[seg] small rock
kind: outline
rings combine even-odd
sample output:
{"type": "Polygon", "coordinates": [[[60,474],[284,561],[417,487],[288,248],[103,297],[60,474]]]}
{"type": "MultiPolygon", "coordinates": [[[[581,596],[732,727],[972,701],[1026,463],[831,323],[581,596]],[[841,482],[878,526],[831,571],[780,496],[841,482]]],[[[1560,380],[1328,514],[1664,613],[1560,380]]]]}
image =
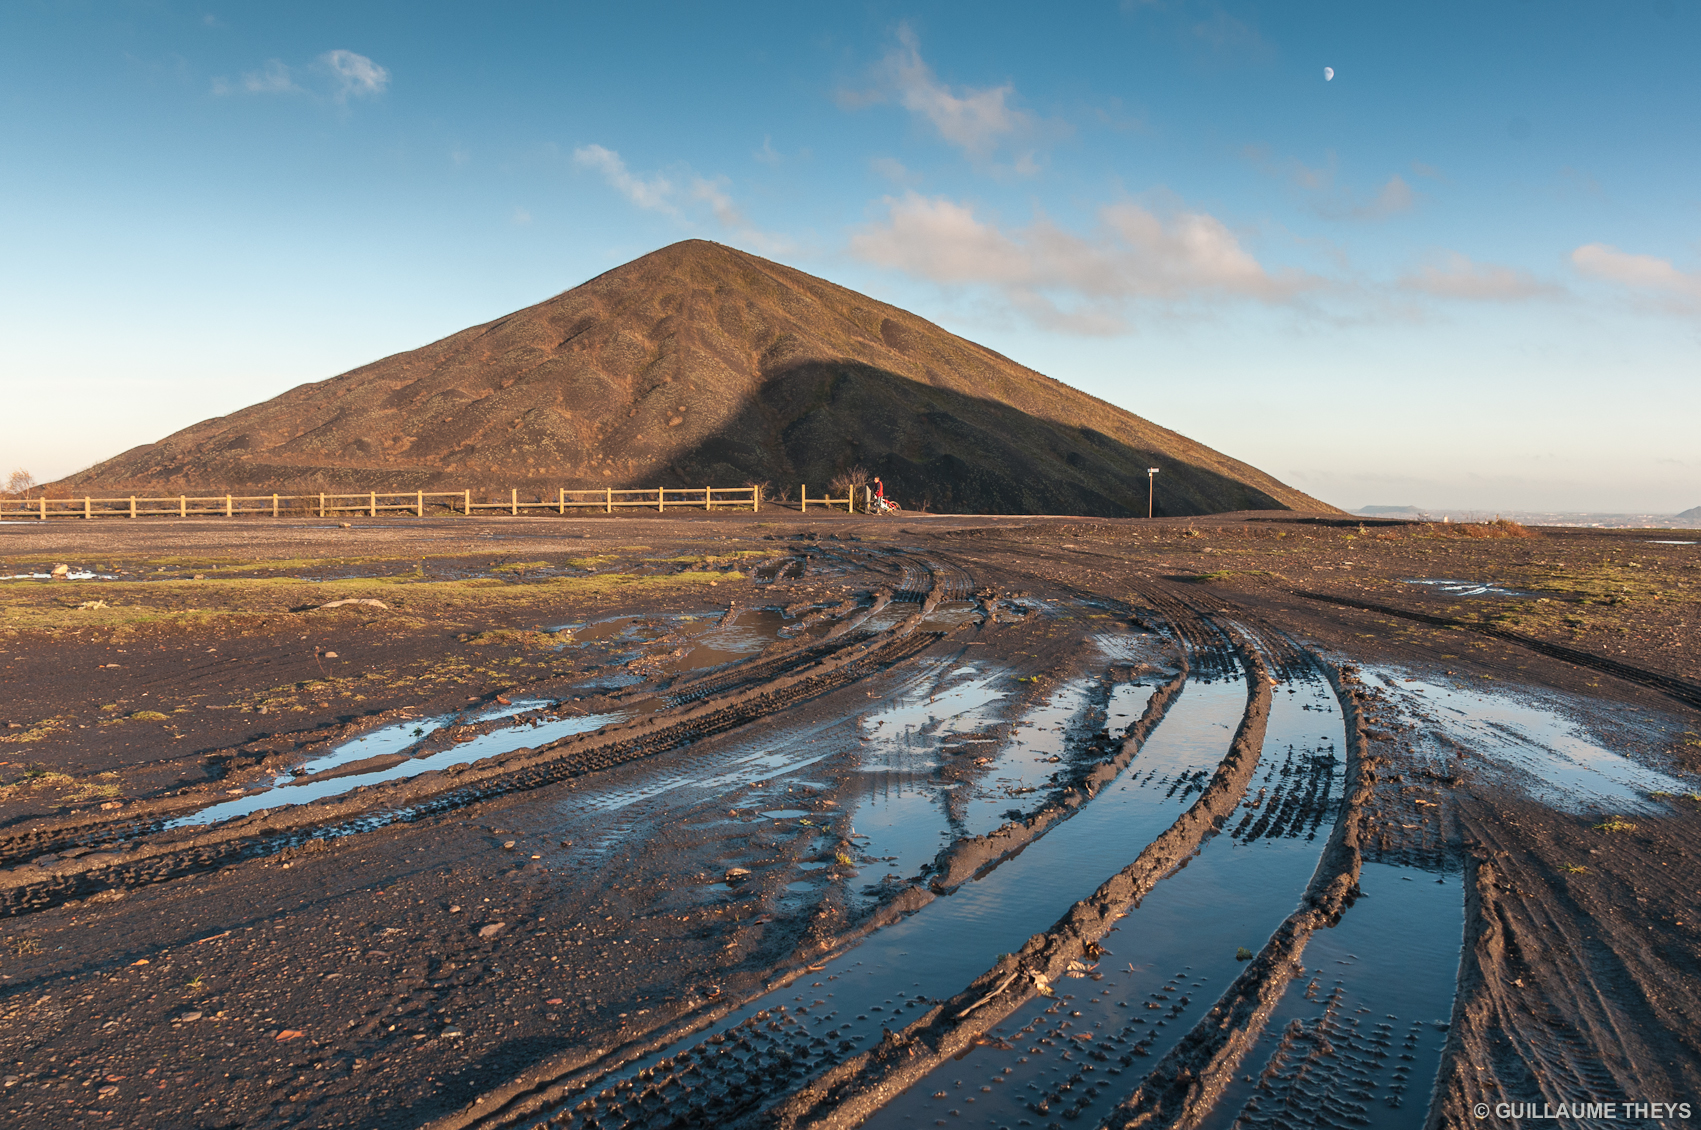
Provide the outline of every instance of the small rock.
{"type": "Polygon", "coordinates": [[[109,1096],[115,1094],[119,1091],[119,1087],[115,1085],[107,1085],[99,1089],[98,1096],[109,1096]]]}
{"type": "Polygon", "coordinates": [[[184,1013],[176,1018],[178,1022],[192,1022],[201,1019],[203,1015],[202,1011],[195,1010],[184,1013]]]}
{"type": "Polygon", "coordinates": [[[458,905],[450,905],[448,912],[452,914],[459,913],[462,908],[458,905]]]}
{"type": "Polygon", "coordinates": [[[201,574],[196,574],[191,578],[198,581],[205,579],[205,575],[201,574]]]}
{"type": "Polygon", "coordinates": [[[347,522],[339,523],[339,528],[346,529],[352,528],[352,523],[347,522]]]}
{"type": "Polygon", "coordinates": [[[124,802],[120,801],[109,801],[101,803],[100,808],[108,811],[122,808],[124,802]]]}
{"type": "Polygon", "coordinates": [[[279,1032],[276,1039],[281,1042],[303,1037],[305,1033],[301,1030],[285,1029],[279,1032]]]}
{"type": "Polygon", "coordinates": [[[728,870],[725,874],[724,881],[729,884],[739,883],[748,878],[751,873],[747,868],[735,867],[728,870]]]}
{"type": "Polygon", "coordinates": [[[461,1037],[465,1035],[464,1031],[458,1027],[452,1026],[444,1029],[441,1033],[441,1037],[461,1037]]]}
{"type": "Polygon", "coordinates": [[[513,850],[516,846],[516,841],[505,841],[503,845],[504,849],[509,850],[513,850]]]}
{"type": "Polygon", "coordinates": [[[562,998],[551,998],[546,1000],[546,1004],[551,1005],[560,1005],[564,1002],[562,998]]]}
{"type": "Polygon", "coordinates": [[[54,566],[51,571],[50,576],[57,578],[63,578],[69,575],[69,565],[61,563],[54,566]]]}
{"type": "Polygon", "coordinates": [[[338,653],[334,651],[328,651],[324,653],[324,658],[338,658],[338,653]]]}
{"type": "Polygon", "coordinates": [[[480,928],[477,933],[480,938],[488,938],[493,937],[499,933],[505,926],[505,922],[494,922],[486,925],[480,928]]]}

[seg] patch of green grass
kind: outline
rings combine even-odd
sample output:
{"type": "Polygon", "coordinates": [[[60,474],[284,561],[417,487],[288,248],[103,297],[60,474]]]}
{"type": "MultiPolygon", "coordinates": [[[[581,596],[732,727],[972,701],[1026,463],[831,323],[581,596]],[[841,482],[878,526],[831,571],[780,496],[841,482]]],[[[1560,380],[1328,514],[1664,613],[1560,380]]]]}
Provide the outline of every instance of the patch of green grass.
{"type": "Polygon", "coordinates": [[[1255,957],[1254,952],[1243,946],[1237,948],[1235,959],[1240,962],[1249,961],[1255,957]]]}
{"type": "Polygon", "coordinates": [[[1587,868],[1583,866],[1572,864],[1567,864],[1562,866],[1562,870],[1569,874],[1582,874],[1587,873],[1587,868]]]}
{"type": "Polygon", "coordinates": [[[1629,832],[1637,829],[1637,824],[1626,820],[1622,816],[1615,815],[1594,826],[1595,830],[1610,832],[1629,832]]]}
{"type": "Polygon", "coordinates": [[[149,722],[164,722],[170,718],[167,714],[154,710],[143,710],[133,712],[128,716],[131,720],[149,722]]]}

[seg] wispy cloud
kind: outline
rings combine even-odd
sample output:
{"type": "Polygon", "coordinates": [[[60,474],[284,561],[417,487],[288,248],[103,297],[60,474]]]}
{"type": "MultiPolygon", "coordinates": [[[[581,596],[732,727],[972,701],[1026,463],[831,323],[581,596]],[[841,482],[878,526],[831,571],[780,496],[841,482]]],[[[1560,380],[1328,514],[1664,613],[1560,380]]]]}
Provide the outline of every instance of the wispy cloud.
{"type": "Polygon", "coordinates": [[[336,49],[319,56],[319,62],[332,73],[335,86],[332,96],[340,102],[352,97],[365,97],[381,94],[388,86],[390,79],[388,70],[367,57],[346,49],[336,49]]]}
{"type": "Polygon", "coordinates": [[[1647,255],[1628,253],[1603,243],[1591,243],[1577,248],[1569,255],[1574,267],[1582,274],[1614,283],[1634,291],[1646,301],[1663,310],[1685,313],[1701,313],[1701,272],[1690,273],[1680,270],[1669,260],[1647,255]]]}
{"type": "MultiPolygon", "coordinates": [[[[908,24],[899,26],[896,46],[888,51],[876,71],[877,85],[871,90],[838,92],[839,105],[850,108],[893,101],[927,124],[941,139],[978,161],[988,161],[1002,145],[1034,138],[1040,131],[1040,122],[1032,113],[1014,106],[1015,86],[1010,82],[988,87],[952,87],[941,81],[921,55],[918,38],[908,24]]],[[[1038,170],[1038,160],[1031,152],[1020,157],[1018,171],[1038,170]]]]}
{"type": "Polygon", "coordinates": [[[672,182],[660,173],[648,179],[637,177],[631,173],[618,153],[595,143],[575,149],[573,157],[575,165],[601,173],[605,181],[640,208],[678,216],[678,208],[670,201],[676,190],[672,182]]]}
{"type": "MultiPolygon", "coordinates": [[[[367,57],[348,50],[338,49],[321,54],[312,66],[305,68],[309,75],[317,72],[320,80],[314,83],[319,95],[341,104],[353,99],[380,95],[387,89],[390,79],[388,70],[367,57]]],[[[222,76],[213,78],[211,87],[213,95],[315,94],[312,90],[298,82],[295,71],[280,60],[271,59],[260,70],[245,72],[235,81],[222,76]]]]}
{"type": "Polygon", "coordinates": [[[260,70],[246,72],[237,80],[233,81],[221,76],[212,79],[212,91],[215,95],[224,96],[235,94],[268,94],[301,93],[303,89],[294,82],[290,68],[279,60],[271,59],[260,70]]]}
{"type": "Polygon", "coordinates": [[[1563,288],[1540,280],[1527,272],[1499,264],[1476,263],[1459,252],[1446,251],[1416,271],[1401,278],[1397,284],[1400,289],[1448,299],[1487,302],[1512,302],[1564,294],[1563,288]]]}
{"type": "Polygon", "coordinates": [[[683,220],[705,207],[716,223],[733,235],[767,253],[779,253],[791,247],[789,239],[759,229],[750,223],[737,206],[728,189],[730,183],[726,177],[706,178],[685,170],[677,180],[659,172],[646,177],[634,174],[617,152],[596,143],[574,149],[573,162],[577,166],[600,174],[608,184],[639,208],[683,220]]]}
{"type": "Polygon", "coordinates": [[[1042,325],[1082,333],[1126,332],[1132,305],[1140,301],[1171,306],[1228,299],[1281,303],[1322,282],[1299,272],[1272,273],[1262,266],[1219,219],[1204,213],[1179,211],[1164,218],[1130,201],[1112,203],[1099,208],[1097,231],[1080,236],[1042,218],[1023,228],[1005,229],[976,215],[972,207],[948,199],[908,192],[902,198],[886,198],[887,217],[853,234],[849,249],[861,259],[939,283],[990,287],[1042,325]]]}
{"type": "Polygon", "coordinates": [[[887,156],[881,156],[870,159],[870,167],[874,172],[898,185],[910,184],[916,177],[899,159],[887,156]]]}
{"type": "Polygon", "coordinates": [[[1405,180],[1397,174],[1393,174],[1371,201],[1350,207],[1349,213],[1354,219],[1381,219],[1410,211],[1415,203],[1415,194],[1405,180]]]}
{"type": "MultiPolygon", "coordinates": [[[[1335,152],[1328,152],[1322,165],[1312,167],[1293,157],[1277,161],[1265,145],[1248,145],[1240,152],[1246,160],[1265,173],[1296,188],[1312,210],[1328,219],[1379,220],[1412,211],[1418,201],[1418,194],[1404,178],[1397,173],[1391,175],[1371,199],[1365,200],[1356,192],[1338,184],[1339,162],[1335,152]]],[[[1436,176],[1435,170],[1414,161],[1414,171],[1423,176],[1436,176]]]]}

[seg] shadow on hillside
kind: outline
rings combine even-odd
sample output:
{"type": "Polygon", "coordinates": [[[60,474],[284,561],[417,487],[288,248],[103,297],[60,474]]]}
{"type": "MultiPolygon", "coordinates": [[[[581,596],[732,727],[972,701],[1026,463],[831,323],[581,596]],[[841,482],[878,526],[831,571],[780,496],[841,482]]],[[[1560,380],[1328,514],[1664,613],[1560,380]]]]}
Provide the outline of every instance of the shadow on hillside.
{"type": "Polygon", "coordinates": [[[881,369],[852,361],[811,362],[775,369],[729,425],[672,460],[668,485],[767,483],[795,497],[799,483],[821,493],[835,474],[854,465],[884,479],[888,494],[907,508],[960,513],[1044,513],[1122,517],[1147,514],[1147,467],[1157,466],[1155,513],[1166,517],[1240,510],[1281,510],[1287,508],[1262,491],[1209,469],[1136,448],[1090,428],[1075,428],[1024,413],[1006,404],[925,385],[881,369]]]}

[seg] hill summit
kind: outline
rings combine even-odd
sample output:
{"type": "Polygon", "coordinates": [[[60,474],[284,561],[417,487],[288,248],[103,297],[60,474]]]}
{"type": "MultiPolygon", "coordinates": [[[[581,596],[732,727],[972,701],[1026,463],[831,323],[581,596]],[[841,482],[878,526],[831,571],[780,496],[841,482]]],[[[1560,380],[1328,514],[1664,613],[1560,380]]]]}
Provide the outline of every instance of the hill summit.
{"type": "Polygon", "coordinates": [[[907,312],[788,267],[711,242],[691,240],[665,247],[534,306],[184,430],[117,456],[55,485],[78,493],[119,492],[519,489],[553,495],[555,487],[735,486],[762,481],[784,493],[806,483],[814,493],[851,466],[881,476],[901,504],[940,511],[1144,516],[1148,466],[1157,466],[1157,513],[1171,516],[1249,509],[1333,510],[1250,466],[1011,361],[907,312]]]}

